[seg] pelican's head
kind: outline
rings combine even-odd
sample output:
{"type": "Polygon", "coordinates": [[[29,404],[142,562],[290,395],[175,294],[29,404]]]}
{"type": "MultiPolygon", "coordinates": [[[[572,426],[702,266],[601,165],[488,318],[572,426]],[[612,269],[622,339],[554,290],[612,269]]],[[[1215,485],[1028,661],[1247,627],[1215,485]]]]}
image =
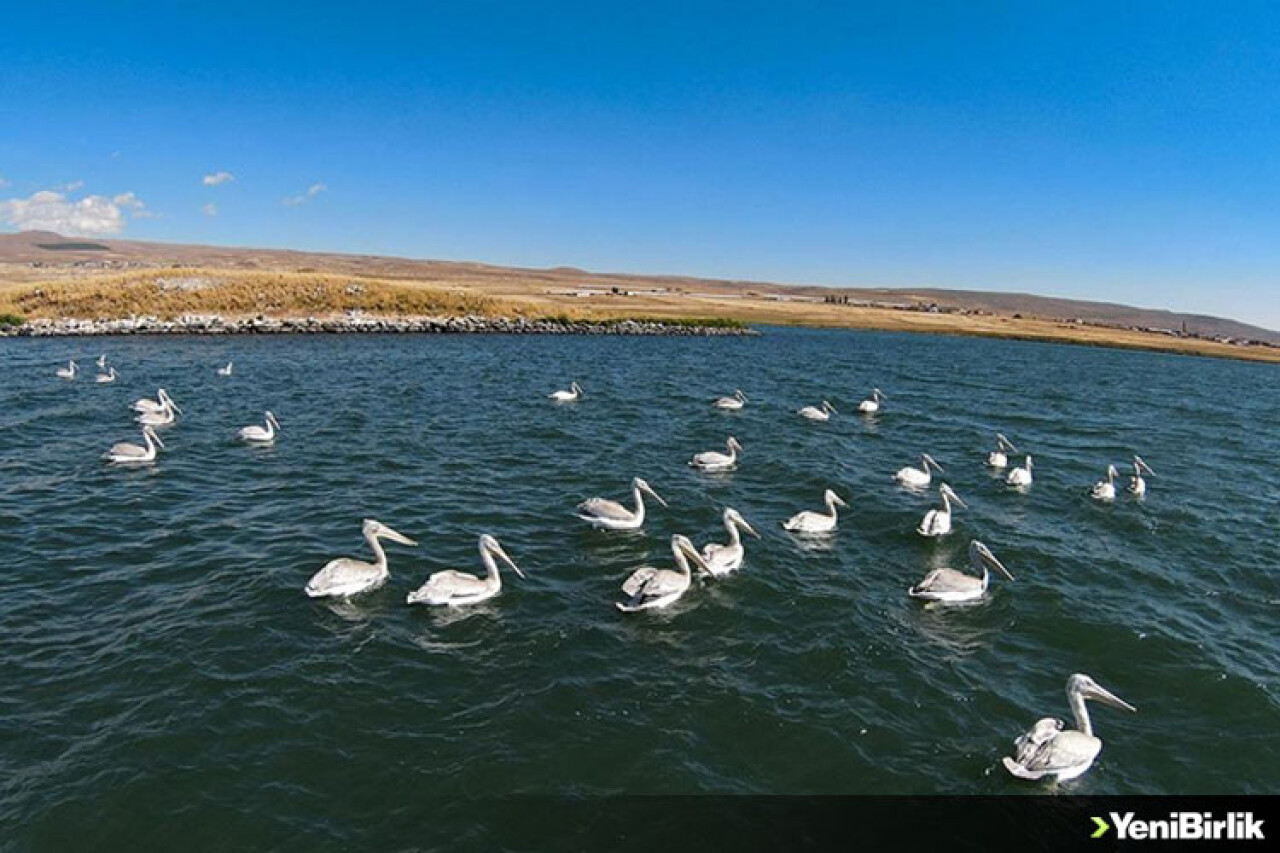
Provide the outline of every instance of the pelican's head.
{"type": "Polygon", "coordinates": [[[726,508],[722,517],[726,523],[731,523],[739,527],[757,538],[761,536],[756,532],[739,512],[732,508],[726,508]]]}
{"type": "Polygon", "coordinates": [[[1132,712],[1137,712],[1136,708],[1118,697],[1098,684],[1088,675],[1076,673],[1069,677],[1066,690],[1069,697],[1079,696],[1083,699],[1100,701],[1107,705],[1132,712]]]}
{"type": "Polygon", "coordinates": [[[927,472],[931,466],[941,474],[944,470],[929,454],[925,453],[921,457],[924,469],[927,472]]]}
{"type": "Polygon", "coordinates": [[[274,415],[271,411],[265,411],[265,417],[266,421],[272,425],[276,430],[280,429],[280,425],[278,421],[274,415]]]}
{"type": "Polygon", "coordinates": [[[1026,455],[1024,463],[1024,467],[1029,471],[1033,468],[1033,460],[1031,455],[1026,455]]]}
{"type": "Polygon", "coordinates": [[[144,436],[148,437],[157,444],[161,448],[165,447],[164,443],[151,425],[143,425],[143,432],[144,436]]]}
{"type": "Polygon", "coordinates": [[[679,534],[674,534],[671,539],[671,548],[677,564],[683,569],[687,570],[689,559],[704,573],[711,574],[711,570],[693,544],[686,536],[679,534]]]}
{"type": "Polygon", "coordinates": [[[165,389],[161,388],[158,391],[157,396],[158,400],[165,406],[171,408],[177,412],[182,414],[182,411],[173,400],[165,389]]]}
{"type": "Polygon", "coordinates": [[[397,532],[385,525],[375,520],[365,519],[362,526],[363,535],[370,538],[387,538],[405,545],[416,546],[417,542],[397,532]]]}
{"type": "Polygon", "coordinates": [[[745,395],[741,389],[735,389],[734,396],[740,401],[746,403],[747,399],[745,395]]]}
{"type": "Polygon", "coordinates": [[[872,395],[876,402],[880,402],[887,398],[879,388],[873,388],[872,395]]]}
{"type": "Polygon", "coordinates": [[[939,486],[939,494],[943,497],[944,501],[948,500],[953,501],[963,507],[968,508],[966,503],[960,498],[948,484],[944,483],[939,486]]]}
{"type": "Polygon", "coordinates": [[[969,547],[969,554],[971,563],[975,569],[987,566],[996,569],[1005,575],[1011,582],[1015,579],[985,544],[977,540],[973,540],[969,547]]]}
{"type": "Polygon", "coordinates": [[[1135,472],[1139,475],[1145,473],[1151,476],[1156,476],[1155,472],[1150,468],[1140,456],[1134,454],[1133,461],[1135,472]]]}
{"type": "Polygon", "coordinates": [[[1015,445],[1001,433],[996,433],[998,448],[1003,451],[1017,453],[1018,451],[1015,445]]]}
{"type": "Polygon", "coordinates": [[[583,391],[580,385],[575,381],[571,382],[570,390],[579,396],[584,396],[583,391]]]}
{"type": "Polygon", "coordinates": [[[838,413],[835,407],[828,401],[824,399],[820,402],[822,402],[822,407],[826,410],[832,413],[838,413]]]}
{"type": "Polygon", "coordinates": [[[828,505],[837,505],[848,508],[848,504],[837,494],[833,490],[828,488],[824,493],[824,502],[828,505]]]}
{"type": "Polygon", "coordinates": [[[1107,475],[1109,481],[1119,476],[1118,472],[1114,465],[1110,464],[1107,470],[1107,475]]]}
{"type": "Polygon", "coordinates": [[[731,436],[727,439],[726,446],[732,451],[743,452],[743,448],[736,438],[731,436]]]}
{"type": "Polygon", "coordinates": [[[658,495],[644,479],[637,477],[633,479],[632,484],[634,488],[653,497],[659,503],[664,507],[668,507],[668,505],[662,497],[658,495]]]}
{"type": "Polygon", "coordinates": [[[75,370],[78,366],[76,361],[73,359],[69,361],[69,365],[70,369],[75,370]]]}
{"type": "Polygon", "coordinates": [[[522,571],[507,554],[496,539],[496,538],[488,534],[481,534],[479,541],[479,546],[482,553],[486,553],[494,556],[500,559],[505,563],[523,579],[526,577],[522,571]]]}

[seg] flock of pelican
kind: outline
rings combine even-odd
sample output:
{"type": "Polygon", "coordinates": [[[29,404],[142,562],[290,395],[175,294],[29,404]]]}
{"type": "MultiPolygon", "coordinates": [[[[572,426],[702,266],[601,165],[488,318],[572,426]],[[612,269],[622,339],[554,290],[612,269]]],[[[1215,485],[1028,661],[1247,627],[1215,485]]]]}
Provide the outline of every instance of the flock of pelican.
{"type": "MultiPolygon", "coordinates": [[[[1068,680],[1067,693],[1076,729],[1055,718],[1043,718],[1015,741],[1015,755],[1002,761],[1013,776],[1026,779],[1073,779],[1088,770],[1103,744],[1094,734],[1085,701],[1095,700],[1130,711],[1137,710],[1084,675],[1075,673],[1068,680]]],[[[745,562],[744,532],[759,539],[759,534],[737,510],[726,506],[721,517],[728,539],[724,544],[709,542],[700,551],[687,536],[676,534],[669,540],[674,568],[639,566],[624,581],[616,608],[623,613],[665,608],[682,598],[692,588],[694,571],[710,579],[738,572],[745,562]]],[[[406,603],[463,608],[492,598],[502,592],[500,562],[523,579],[526,575],[492,535],[484,534],[478,539],[483,576],[454,570],[438,571],[407,595],[406,603]]],[[[413,548],[418,542],[375,520],[365,519],[361,531],[375,559],[371,562],[345,557],[332,560],[314,574],[303,589],[311,598],[347,598],[383,587],[390,575],[383,539],[413,548]]],[[[974,538],[968,546],[969,572],[953,568],[936,568],[907,590],[907,596],[942,605],[979,602],[987,596],[992,569],[1013,582],[1014,576],[985,544],[974,538]]],[[[140,399],[131,404],[145,444],[116,443],[103,456],[114,465],[151,463],[164,445],[155,429],[173,424],[182,410],[163,387],[153,399],[140,399]]],[[[574,515],[601,531],[638,531],[646,521],[646,495],[665,508],[669,505],[642,477],[631,480],[632,506],[597,496],[576,505],[574,515]]],[[[781,523],[784,530],[794,534],[822,536],[837,529],[838,509],[849,504],[829,487],[822,495],[826,511],[803,510],[781,523]]],[[[947,483],[938,485],[939,507],[928,510],[916,531],[925,537],[942,537],[951,533],[954,506],[968,507],[947,483]]],[[[698,452],[687,464],[701,472],[728,472],[736,468],[743,446],[730,435],[723,451],[698,452]]],[[[920,467],[902,467],[893,477],[902,487],[926,490],[943,467],[927,453],[920,454],[920,467]]],[[[263,445],[274,441],[280,425],[272,411],[264,412],[264,424],[242,427],[237,433],[244,442],[263,445]]],[[[996,433],[996,449],[987,454],[987,466],[999,470],[1009,466],[1008,454],[1021,452],[1004,434],[996,433]]],[[[1147,491],[1144,475],[1155,476],[1144,460],[1135,454],[1128,492],[1140,498],[1147,491]]],[[[1032,458],[1029,454],[1005,476],[1009,486],[1025,489],[1032,484],[1032,458]]],[[[1115,500],[1118,470],[1109,464],[1105,479],[1092,486],[1091,497],[1103,501],[1115,500]]],[[[826,422],[838,410],[826,400],[798,410],[802,418],[826,422]]],[[[732,395],[715,399],[711,405],[720,410],[739,411],[747,404],[747,396],[738,388],[732,395]]],[[[548,396],[557,403],[575,403],[585,398],[582,387],[577,382],[548,396]]],[[[859,413],[876,414],[887,397],[877,387],[859,406],[859,413]]],[[[105,355],[98,359],[98,382],[115,382],[115,366],[107,368],[105,355]]],[[[74,359],[56,373],[60,379],[75,380],[78,368],[74,359]]],[[[219,376],[232,376],[232,363],[216,369],[219,376]]]]}

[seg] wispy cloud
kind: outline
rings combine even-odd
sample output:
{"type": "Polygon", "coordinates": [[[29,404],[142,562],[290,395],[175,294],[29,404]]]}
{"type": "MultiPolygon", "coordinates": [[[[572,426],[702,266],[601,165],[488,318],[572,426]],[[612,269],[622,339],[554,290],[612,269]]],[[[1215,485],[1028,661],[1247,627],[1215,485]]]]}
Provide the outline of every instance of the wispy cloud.
{"type": "Polygon", "coordinates": [[[282,203],[287,206],[299,206],[310,202],[320,194],[327,190],[327,186],[323,183],[318,182],[311,185],[304,194],[283,198],[282,203]]]}
{"type": "Polygon", "coordinates": [[[218,171],[204,175],[202,182],[204,186],[210,187],[232,182],[236,180],[235,175],[227,171],[218,171]]]}
{"type": "Polygon", "coordinates": [[[12,183],[2,175],[0,175],[0,189],[8,188],[12,183]]]}
{"type": "Polygon", "coordinates": [[[74,192],[84,187],[84,180],[76,180],[56,187],[55,186],[54,191],[66,193],[74,192]]]}
{"type": "Polygon", "coordinates": [[[70,199],[64,191],[42,190],[26,198],[13,198],[0,202],[0,220],[21,230],[47,230],[70,236],[108,236],[122,233],[130,219],[148,218],[152,216],[144,202],[131,192],[122,193],[115,196],[91,195],[78,199],[70,199]]]}
{"type": "Polygon", "coordinates": [[[202,210],[205,215],[211,217],[216,217],[218,214],[218,206],[214,203],[208,203],[203,206],[202,210]]]}

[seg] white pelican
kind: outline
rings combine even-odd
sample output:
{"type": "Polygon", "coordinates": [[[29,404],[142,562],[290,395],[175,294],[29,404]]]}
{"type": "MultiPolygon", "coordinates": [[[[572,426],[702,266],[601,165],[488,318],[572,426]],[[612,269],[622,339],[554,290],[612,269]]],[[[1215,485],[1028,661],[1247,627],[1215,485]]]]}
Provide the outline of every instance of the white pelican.
{"type": "Polygon", "coordinates": [[[1155,476],[1155,472],[1150,468],[1140,456],[1134,455],[1133,460],[1134,474],[1131,478],[1127,490],[1136,497],[1144,497],[1146,490],[1146,483],[1143,477],[1144,472],[1151,476],[1155,476]]]}
{"type": "Polygon", "coordinates": [[[97,367],[104,370],[107,366],[107,358],[105,352],[97,358],[96,363],[97,367]]]}
{"type": "Polygon", "coordinates": [[[217,369],[217,375],[222,376],[231,376],[233,371],[233,362],[229,361],[225,366],[217,369]]]}
{"type": "Polygon", "coordinates": [[[77,374],[78,366],[75,360],[70,360],[67,367],[57,369],[56,374],[59,378],[70,380],[74,379],[77,374]]]}
{"type": "Polygon", "coordinates": [[[371,563],[344,557],[332,560],[316,573],[305,586],[305,593],[310,597],[346,597],[378,588],[388,579],[389,575],[386,555],[379,540],[384,537],[409,546],[417,545],[415,541],[374,520],[365,519],[362,526],[362,532],[374,553],[377,561],[371,563]]]}
{"type": "Polygon", "coordinates": [[[598,497],[590,498],[578,504],[576,510],[577,517],[598,528],[613,530],[634,530],[642,527],[645,517],[645,507],[642,494],[648,494],[666,508],[668,504],[655,492],[645,480],[635,477],[631,483],[635,509],[629,510],[618,502],[598,497]]]}
{"type": "Polygon", "coordinates": [[[492,535],[484,534],[479,537],[479,553],[487,572],[484,578],[453,570],[446,570],[432,574],[422,586],[408,594],[407,603],[411,605],[417,603],[455,607],[477,603],[496,596],[501,590],[502,584],[495,556],[501,559],[523,579],[524,574],[492,535]]]}
{"type": "Polygon", "coordinates": [[[837,513],[836,506],[848,507],[848,504],[831,489],[826,489],[823,498],[829,514],[825,514],[813,511],[803,511],[793,516],[782,525],[785,530],[793,532],[806,533],[825,533],[833,531],[837,524],[837,513]]]}
{"type": "Polygon", "coordinates": [[[878,388],[874,388],[871,397],[862,401],[859,405],[859,412],[866,414],[872,414],[879,411],[881,402],[887,398],[878,388]]]}
{"type": "Polygon", "coordinates": [[[697,454],[690,460],[689,465],[704,471],[719,471],[730,470],[736,466],[737,453],[744,450],[735,437],[729,436],[726,442],[728,454],[715,451],[708,451],[697,454]]]}
{"type": "Polygon", "coordinates": [[[688,589],[692,581],[689,563],[690,559],[703,571],[711,571],[688,538],[676,533],[671,540],[671,548],[678,570],[662,569],[646,566],[635,569],[622,586],[623,593],[628,596],[627,600],[614,603],[618,610],[629,613],[650,609],[664,608],[680,598],[688,589]]]}
{"type": "Polygon", "coordinates": [[[927,488],[931,481],[931,467],[942,474],[943,468],[927,453],[921,455],[921,468],[905,467],[896,472],[895,479],[902,485],[917,488],[927,488]]]}
{"type": "Polygon", "coordinates": [[[1137,709],[1099,685],[1086,674],[1074,674],[1068,679],[1066,690],[1077,728],[1067,731],[1062,720],[1054,718],[1043,718],[1028,732],[1015,740],[1016,756],[1001,759],[1010,774],[1022,779],[1035,780],[1051,777],[1059,781],[1074,779],[1087,771],[1101,751],[1102,741],[1094,735],[1085,700],[1095,700],[1135,713],[1137,709]]]}
{"type": "Polygon", "coordinates": [[[730,540],[728,544],[707,543],[702,550],[701,555],[712,575],[723,575],[736,571],[741,567],[746,552],[741,541],[740,529],[758,538],[760,536],[737,511],[731,508],[725,508],[722,518],[730,540]]]}
{"type": "Polygon", "coordinates": [[[238,433],[240,439],[253,443],[269,443],[273,441],[279,424],[272,412],[265,411],[265,426],[252,425],[241,428],[238,433]]]}
{"type": "Polygon", "coordinates": [[[933,570],[920,582],[908,590],[908,594],[913,597],[948,603],[964,602],[979,599],[985,595],[989,582],[988,566],[993,566],[1013,581],[1013,576],[983,543],[973,539],[969,547],[969,557],[971,569],[982,572],[977,577],[952,568],[941,568],[933,570]]]}
{"type": "Polygon", "coordinates": [[[939,494],[943,504],[941,508],[931,509],[926,513],[917,530],[922,536],[939,537],[950,533],[952,527],[951,518],[952,514],[951,501],[955,501],[959,505],[967,508],[967,504],[954,492],[948,484],[944,483],[939,486],[939,494]]]}
{"type": "Polygon", "coordinates": [[[583,396],[582,388],[576,382],[572,382],[569,390],[558,390],[549,395],[549,398],[557,402],[575,402],[583,396]]]}
{"type": "Polygon", "coordinates": [[[1113,501],[1116,495],[1114,480],[1118,476],[1118,472],[1114,465],[1109,465],[1106,474],[1106,479],[1098,482],[1093,485],[1091,491],[1091,497],[1100,501],[1113,501]]]}
{"type": "Polygon", "coordinates": [[[132,410],[141,413],[165,410],[164,409],[171,404],[181,414],[181,410],[174,402],[165,389],[161,388],[158,391],[156,400],[146,399],[139,399],[132,404],[132,410]]]}
{"type": "Polygon", "coordinates": [[[716,399],[713,404],[716,408],[724,410],[741,410],[748,400],[740,389],[735,389],[734,395],[716,399]]]}
{"type": "Polygon", "coordinates": [[[1033,461],[1031,455],[1026,455],[1023,466],[1016,467],[1009,472],[1006,478],[1006,484],[1017,487],[1026,487],[1031,485],[1033,481],[1032,471],[1033,467],[1033,461]]]}
{"type": "Polygon", "coordinates": [[[821,407],[807,406],[797,411],[805,419],[824,422],[829,420],[831,413],[838,413],[836,409],[827,400],[821,400],[821,407]]]}
{"type": "Polygon", "coordinates": [[[107,373],[100,373],[96,375],[95,381],[100,384],[116,382],[117,374],[113,365],[109,369],[107,373]]]}
{"type": "Polygon", "coordinates": [[[163,443],[150,425],[146,425],[141,429],[146,447],[126,442],[114,444],[102,457],[114,464],[132,464],[151,463],[157,455],[156,446],[164,447],[163,443]]]}
{"type": "Polygon", "coordinates": [[[177,408],[170,399],[163,408],[156,410],[146,411],[138,415],[135,419],[137,423],[146,425],[159,426],[171,424],[176,420],[175,413],[177,408]]]}
{"type": "Polygon", "coordinates": [[[1007,453],[1015,453],[1019,452],[1015,446],[1001,433],[996,433],[997,449],[988,454],[987,463],[989,467],[1000,469],[1007,467],[1008,462],[1007,453]]]}

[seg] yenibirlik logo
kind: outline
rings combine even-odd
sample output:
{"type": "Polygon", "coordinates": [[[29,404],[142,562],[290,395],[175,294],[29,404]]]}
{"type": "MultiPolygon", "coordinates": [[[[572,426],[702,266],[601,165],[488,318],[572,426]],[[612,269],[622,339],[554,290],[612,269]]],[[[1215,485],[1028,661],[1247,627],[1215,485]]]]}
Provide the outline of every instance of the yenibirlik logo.
{"type": "MultiPolygon", "coordinates": [[[[1263,820],[1254,818],[1252,812],[1231,812],[1223,819],[1214,819],[1212,812],[1170,812],[1168,819],[1148,820],[1136,818],[1134,812],[1121,813],[1109,812],[1118,840],[1266,840],[1263,831],[1263,820]]],[[[1092,816],[1096,828],[1090,838],[1103,838],[1112,827],[1104,818],[1092,816]]]]}

